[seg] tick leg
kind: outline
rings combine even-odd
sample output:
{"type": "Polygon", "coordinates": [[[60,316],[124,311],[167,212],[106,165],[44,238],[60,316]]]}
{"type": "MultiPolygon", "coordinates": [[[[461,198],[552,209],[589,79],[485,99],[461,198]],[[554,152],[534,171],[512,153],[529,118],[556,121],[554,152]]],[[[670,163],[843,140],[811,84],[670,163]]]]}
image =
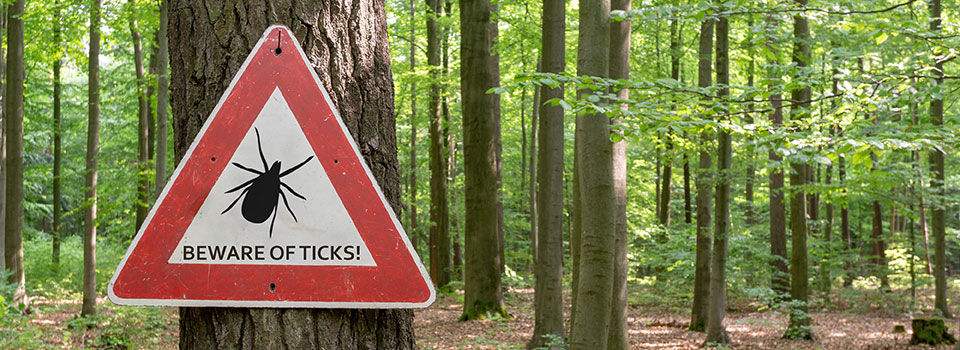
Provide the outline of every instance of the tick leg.
{"type": "Polygon", "coordinates": [[[279,191],[279,195],[280,194],[282,199],[283,199],[284,204],[288,211],[292,216],[294,218],[295,222],[299,222],[298,221],[295,215],[289,206],[288,203],[287,199],[283,191],[279,191]]]}
{"type": "Polygon", "coordinates": [[[239,168],[258,175],[262,175],[264,173],[257,170],[250,168],[244,166],[238,163],[235,162],[231,163],[235,166],[239,168]]]}
{"type": "Polygon", "coordinates": [[[244,189],[230,205],[225,210],[221,212],[221,215],[225,213],[234,207],[234,206],[245,194],[249,190],[249,186],[248,188],[244,189]]]}
{"type": "Polygon", "coordinates": [[[272,237],[272,232],[274,225],[274,224],[276,217],[277,208],[275,205],[272,217],[271,222],[269,233],[269,237],[273,238],[272,237]]]}
{"type": "Polygon", "coordinates": [[[268,171],[269,169],[263,153],[261,145],[259,132],[257,128],[255,126],[255,130],[257,138],[258,149],[261,160],[264,168],[264,172],[268,171]]]}
{"type": "MultiPolygon", "coordinates": [[[[294,191],[292,188],[285,184],[286,183],[281,182],[280,184],[294,195],[304,200],[306,200],[307,199],[303,196],[294,191]]],[[[282,191],[281,192],[282,194],[282,191]]]]}
{"type": "Polygon", "coordinates": [[[312,155],[305,160],[297,165],[281,173],[279,176],[282,177],[289,174],[298,169],[304,165],[312,159],[314,159],[312,155]]]}
{"type": "Polygon", "coordinates": [[[225,192],[227,194],[234,192],[240,189],[250,185],[252,182],[256,180],[256,178],[254,178],[240,185],[225,192]]]}

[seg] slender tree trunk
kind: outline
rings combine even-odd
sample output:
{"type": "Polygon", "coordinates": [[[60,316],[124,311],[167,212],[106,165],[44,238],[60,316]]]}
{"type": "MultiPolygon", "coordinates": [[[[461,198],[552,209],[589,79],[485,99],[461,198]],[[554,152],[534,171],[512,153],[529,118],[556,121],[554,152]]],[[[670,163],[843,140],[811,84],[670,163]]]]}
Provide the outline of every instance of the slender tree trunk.
{"type": "Polygon", "coordinates": [[[168,140],[168,124],[169,82],[168,67],[170,63],[169,54],[168,34],[169,10],[168,0],[160,0],[160,12],[158,36],[158,55],[157,84],[156,133],[157,147],[156,145],[155,176],[156,193],[160,193],[165,185],[166,179],[168,140]]]}
{"type": "MultiPolygon", "coordinates": [[[[410,93],[410,115],[409,119],[410,123],[409,156],[410,169],[407,187],[409,192],[409,220],[410,230],[409,237],[413,246],[419,253],[419,241],[417,206],[417,186],[416,173],[419,166],[417,160],[416,148],[417,144],[417,112],[416,103],[417,99],[416,88],[416,82],[411,80],[409,89],[410,93]]],[[[410,22],[409,52],[410,72],[415,72],[416,66],[416,39],[414,22],[416,4],[415,0],[410,0],[409,6],[410,22]]]]}
{"type": "MultiPolygon", "coordinates": [[[[755,164],[755,155],[756,151],[753,145],[749,144],[746,147],[746,164],[744,198],[746,206],[744,215],[747,227],[750,228],[757,223],[756,219],[754,197],[755,176],[756,171],[755,164]]],[[[751,15],[747,20],[748,35],[744,44],[749,47],[747,54],[752,57],[756,56],[753,47],[753,18],[751,15]]],[[[752,58],[748,63],[747,74],[747,86],[751,88],[754,86],[754,74],[755,62],[752,58]]],[[[754,124],[753,116],[749,113],[744,113],[744,122],[748,124],[754,124]]],[[[747,103],[747,110],[754,110],[754,103],[747,103]]]]}
{"type": "MultiPolygon", "coordinates": [[[[267,24],[278,23],[287,25],[298,35],[308,59],[355,140],[388,202],[399,209],[400,197],[393,93],[384,2],[368,0],[349,3],[337,1],[321,2],[294,0],[286,11],[270,11],[270,2],[263,0],[245,1],[243,6],[231,0],[222,5],[232,10],[218,13],[219,18],[207,10],[221,7],[221,1],[174,0],[169,5],[173,10],[168,31],[171,45],[171,94],[175,157],[181,158],[267,24]],[[221,37],[248,38],[242,44],[223,46],[218,44],[221,37]],[[235,26],[220,26],[219,23],[240,23],[235,26]]],[[[240,348],[415,349],[411,310],[180,308],[180,349],[240,348]]],[[[296,53],[285,49],[282,54],[296,53]]]]}
{"type": "Polygon", "coordinates": [[[444,152],[448,140],[442,138],[441,88],[439,80],[441,71],[440,35],[436,19],[441,13],[441,5],[440,0],[428,0],[427,31],[428,40],[427,53],[431,76],[430,95],[430,128],[429,132],[430,142],[430,169],[431,203],[430,214],[431,218],[430,235],[430,266],[431,278],[437,287],[442,287],[450,282],[450,249],[449,218],[447,198],[447,159],[444,152]]]}
{"type": "MultiPolygon", "coordinates": [[[[456,144],[454,136],[450,131],[451,123],[448,94],[444,93],[442,97],[443,126],[443,137],[446,143],[447,154],[448,158],[447,163],[447,173],[449,186],[455,186],[451,182],[454,177],[456,169],[456,144]]],[[[461,241],[458,225],[459,218],[456,209],[450,216],[450,226],[449,231],[453,233],[453,266],[452,271],[455,271],[458,280],[462,280],[462,258],[460,241],[461,241]]],[[[449,72],[449,25],[442,26],[442,54],[443,76],[447,76],[449,72]]],[[[450,207],[457,208],[458,191],[455,189],[446,192],[453,195],[450,198],[450,207]]],[[[444,0],[444,17],[449,18],[452,12],[452,2],[449,0],[444,0]]],[[[445,23],[450,23],[448,19],[445,23]]]]}
{"type": "MultiPolygon", "coordinates": [[[[6,177],[7,172],[6,157],[6,119],[5,106],[0,109],[0,195],[0,223],[0,227],[5,227],[6,197],[6,177]]],[[[10,5],[0,4],[0,76],[6,77],[7,55],[6,47],[2,42],[7,39],[6,35],[9,24],[8,18],[10,9],[10,5]]],[[[4,233],[4,238],[0,240],[0,271],[6,271],[5,237],[4,233]]],[[[0,106],[5,105],[6,97],[6,88],[5,79],[0,79],[0,106]]]]}
{"type": "MultiPolygon", "coordinates": [[[[617,212],[613,164],[613,146],[610,139],[610,120],[605,114],[582,114],[577,117],[577,138],[580,144],[576,156],[579,162],[581,198],[581,243],[578,290],[575,296],[578,303],[570,338],[571,349],[606,349],[610,324],[612,289],[615,276],[615,249],[617,212]]],[[[580,0],[579,11],[580,26],[578,46],[578,76],[608,76],[610,25],[610,0],[588,1],[580,0]]],[[[580,89],[577,98],[585,98],[593,92],[588,89],[580,89]]]]}
{"type": "MultiPolygon", "coordinates": [[[[914,167],[917,171],[917,190],[919,215],[918,219],[921,232],[923,236],[924,259],[925,263],[926,273],[932,276],[933,272],[929,250],[929,239],[926,215],[925,196],[918,190],[924,188],[924,176],[921,156],[920,152],[915,151],[913,154],[914,167]]],[[[917,104],[913,102],[910,106],[912,117],[913,125],[920,125],[919,117],[917,113],[917,104]]],[[[911,83],[916,83],[915,79],[911,79],[911,83]]]]}
{"type": "MultiPolygon", "coordinates": [[[[570,227],[569,240],[571,259],[571,304],[570,315],[577,315],[578,303],[577,295],[579,294],[582,241],[582,216],[581,205],[582,197],[580,181],[580,161],[578,156],[580,147],[581,140],[575,137],[574,140],[574,152],[572,182],[571,186],[572,190],[572,199],[568,208],[570,220],[570,227]]],[[[570,331],[569,339],[572,335],[576,320],[574,317],[570,317],[570,323],[569,327],[570,331]]]]}
{"type": "MultiPolygon", "coordinates": [[[[528,350],[542,347],[552,339],[563,339],[564,334],[563,323],[563,221],[564,124],[564,111],[561,106],[546,103],[555,98],[563,98],[563,86],[554,87],[544,86],[540,88],[539,99],[535,99],[535,105],[540,107],[538,145],[536,200],[538,231],[537,257],[535,269],[535,321],[533,337],[527,344],[528,350]]],[[[565,0],[544,0],[542,7],[542,43],[540,68],[542,72],[560,74],[564,69],[565,45],[565,0]]]]}
{"type": "MultiPolygon", "coordinates": [[[[789,292],[789,278],[790,272],[787,263],[786,234],[786,214],[784,184],[784,174],[780,167],[769,170],[769,191],[770,241],[772,261],[772,287],[777,299],[785,297],[789,292]]],[[[773,111],[769,117],[773,129],[778,129],[782,127],[783,118],[782,97],[779,93],[772,93],[769,98],[773,111]]],[[[775,55],[772,64],[778,64],[776,47],[774,42],[776,28],[779,26],[778,21],[771,16],[766,19],[768,29],[767,30],[766,47],[775,55]]],[[[768,153],[768,158],[771,163],[779,163],[783,158],[772,148],[768,153]]],[[[768,78],[777,79],[778,75],[775,70],[771,69],[768,78]]],[[[768,87],[773,90],[772,82],[768,87]]]]}
{"type": "MultiPolygon", "coordinates": [[[[783,337],[793,339],[812,339],[813,332],[808,311],[808,258],[807,237],[808,233],[807,210],[807,195],[804,189],[810,175],[810,165],[797,162],[791,162],[792,171],[790,175],[791,190],[790,209],[791,246],[791,289],[790,322],[783,337]]],[[[810,55],[810,33],[807,19],[804,14],[794,14],[794,48],[792,56],[793,62],[798,68],[798,72],[809,65],[810,55]]],[[[800,121],[808,117],[811,96],[812,92],[809,86],[801,85],[791,91],[791,99],[794,105],[791,109],[791,120],[800,121]]],[[[807,6],[807,0],[795,0],[799,7],[807,6]]]]}
{"type": "MultiPolygon", "coordinates": [[[[156,158],[157,128],[156,112],[154,103],[158,101],[156,98],[157,82],[159,70],[159,30],[154,32],[154,40],[150,47],[150,53],[147,64],[147,73],[148,77],[145,81],[148,120],[147,127],[148,158],[153,164],[155,177],[156,158]]],[[[150,195],[155,198],[160,194],[155,191],[150,195]]]]}
{"type": "MultiPolygon", "coordinates": [[[[825,247],[824,255],[821,262],[821,290],[825,296],[829,298],[829,293],[832,287],[832,281],[830,261],[832,261],[834,248],[833,237],[834,215],[834,205],[832,200],[826,204],[825,212],[824,239],[826,243],[825,247]]],[[[825,182],[826,186],[830,188],[832,184],[832,178],[833,168],[831,164],[826,167],[825,182]]],[[[835,131],[831,126],[831,136],[835,135],[835,131]]]]}
{"type": "MultiPolygon", "coordinates": [[[[731,342],[723,324],[726,311],[726,269],[728,237],[730,232],[730,175],[732,159],[732,144],[730,131],[722,128],[718,134],[718,175],[716,183],[716,210],[711,261],[710,294],[708,306],[707,335],[705,343],[724,344],[731,342]]],[[[729,61],[729,25],[727,17],[720,17],[716,27],[716,66],[717,84],[721,86],[718,92],[718,99],[725,103],[729,96],[729,61]]]]}
{"type": "MultiPolygon", "coordinates": [[[[664,163],[660,193],[661,193],[660,200],[658,218],[659,223],[665,227],[670,227],[671,192],[672,168],[672,156],[673,144],[671,140],[671,136],[668,131],[663,138],[666,145],[666,155],[664,163]]],[[[670,25],[671,29],[670,47],[671,69],[671,78],[677,82],[679,79],[679,70],[681,53],[680,48],[681,35],[678,28],[678,20],[672,20],[670,25]]],[[[675,102],[672,107],[676,112],[677,106],[675,102]]],[[[626,21],[616,23],[625,23],[626,21]]]]}
{"type": "MultiPolygon", "coordinates": [[[[708,132],[702,132],[700,136],[699,169],[696,180],[697,199],[696,226],[696,253],[694,291],[690,329],[694,331],[705,331],[708,314],[708,307],[710,291],[710,278],[711,236],[710,232],[712,203],[712,141],[708,132]]],[[[714,25],[714,20],[708,19],[701,23],[699,49],[698,87],[704,88],[712,85],[712,64],[714,25]]],[[[708,97],[704,98],[709,101],[708,97]]]]}
{"type": "MultiPolygon", "coordinates": [[[[840,215],[841,221],[840,231],[843,249],[847,256],[851,256],[853,251],[852,240],[850,232],[849,207],[850,206],[848,200],[841,203],[840,215]]],[[[842,192],[842,196],[846,197],[847,191],[845,164],[845,155],[841,153],[838,157],[838,179],[842,192]]],[[[845,258],[844,267],[846,271],[846,278],[844,278],[843,286],[847,287],[851,286],[854,278],[852,264],[845,258]]],[[[841,128],[837,133],[841,138],[844,132],[841,128]]]]}
{"type": "MultiPolygon", "coordinates": [[[[946,154],[941,150],[934,150],[930,156],[933,178],[930,185],[932,192],[936,195],[932,210],[932,228],[934,239],[935,310],[945,318],[953,318],[948,307],[946,294],[947,286],[945,269],[946,257],[945,247],[946,243],[945,238],[945,192],[944,188],[945,174],[944,159],[946,154]]],[[[930,32],[939,33],[942,21],[942,0],[931,0],[929,4],[930,24],[930,32]]],[[[944,104],[942,96],[933,98],[930,102],[930,119],[935,128],[943,124],[944,104]]],[[[934,86],[940,87],[943,83],[944,71],[944,64],[941,58],[942,52],[938,47],[932,57],[936,62],[932,71],[934,78],[932,82],[934,86]]]]}
{"type": "Polygon", "coordinates": [[[499,85],[499,56],[493,52],[493,45],[498,36],[497,21],[492,15],[497,9],[489,0],[466,0],[461,2],[461,86],[462,96],[465,185],[465,282],[464,309],[460,320],[469,320],[483,317],[489,313],[505,314],[500,279],[503,261],[502,207],[500,203],[500,95],[488,94],[488,90],[499,85]]]}
{"type": "MultiPolygon", "coordinates": [[[[691,191],[691,180],[689,156],[685,151],[683,157],[683,177],[684,215],[684,221],[687,225],[692,223],[692,214],[691,191]]],[[[685,136],[686,139],[686,133],[685,136]]]]}
{"type": "MultiPolygon", "coordinates": [[[[531,117],[531,126],[529,160],[528,196],[530,212],[529,219],[531,228],[530,233],[531,251],[533,255],[533,260],[535,265],[538,258],[539,234],[539,209],[537,199],[537,186],[536,182],[537,170],[537,157],[539,137],[538,131],[540,112],[540,103],[541,87],[537,85],[534,89],[531,117]]],[[[541,63],[542,59],[538,58],[537,70],[540,70],[541,63]]]]}
{"type": "Polygon", "coordinates": [[[54,141],[53,164],[53,208],[52,231],[52,261],[56,272],[59,272],[60,258],[61,228],[62,204],[62,193],[61,189],[62,179],[62,150],[61,95],[62,91],[61,82],[61,69],[63,61],[60,56],[60,48],[62,40],[61,34],[60,13],[59,8],[54,18],[54,44],[57,49],[55,54],[57,55],[53,64],[53,137],[54,141]]]}
{"type": "Polygon", "coordinates": [[[24,260],[22,236],[24,226],[23,213],[23,159],[24,63],[23,49],[24,45],[24,25],[21,16],[24,12],[24,0],[16,0],[9,9],[7,28],[6,85],[3,104],[6,154],[5,195],[5,224],[4,254],[5,268],[12,272],[7,279],[7,283],[16,285],[12,301],[15,304],[29,305],[25,287],[24,260]]]}
{"type": "MultiPolygon", "coordinates": [[[[873,250],[872,259],[877,277],[881,280],[881,289],[889,291],[890,287],[887,272],[886,255],[885,257],[886,245],[883,238],[882,215],[881,205],[879,199],[874,198],[871,205],[873,210],[872,233],[872,246],[873,250]]],[[[871,151],[870,156],[873,165],[869,171],[876,172],[879,161],[876,153],[871,151]]],[[[873,121],[874,126],[878,125],[879,121],[879,114],[875,114],[873,121]]]]}
{"type": "Polygon", "coordinates": [[[89,37],[90,47],[88,69],[88,125],[86,159],[85,182],[86,191],[84,213],[84,252],[83,299],[81,311],[81,316],[88,316],[96,313],[97,294],[96,285],[96,261],[97,197],[97,168],[99,137],[99,116],[100,112],[99,99],[99,65],[100,43],[100,0],[94,0],[90,12],[90,20],[89,37]]]}
{"type": "MultiPolygon", "coordinates": [[[[627,281],[628,267],[627,263],[628,233],[626,211],[627,157],[626,152],[627,142],[622,140],[612,144],[612,175],[615,204],[615,219],[612,292],[610,322],[606,349],[612,350],[629,350],[627,315],[627,281]]],[[[632,21],[628,19],[610,23],[610,39],[608,77],[612,79],[629,79],[630,66],[631,26],[632,21]]],[[[673,147],[668,142],[668,154],[664,169],[664,173],[660,219],[662,224],[669,227],[670,199],[670,162],[669,149],[673,147]]],[[[611,0],[611,10],[619,10],[629,12],[631,8],[631,0],[611,0]]],[[[629,90],[625,88],[613,92],[619,99],[629,99],[629,90]]],[[[623,120],[612,120],[613,125],[623,125],[623,120]]],[[[624,103],[620,108],[625,111],[629,108],[624,103]]]]}
{"type": "Polygon", "coordinates": [[[147,214],[149,207],[149,175],[147,171],[149,167],[149,149],[148,134],[149,116],[147,95],[145,90],[146,84],[144,77],[143,53],[141,36],[137,26],[136,18],[137,16],[135,0],[128,0],[128,5],[130,9],[129,25],[133,44],[138,103],[138,149],[137,184],[136,219],[136,229],[139,229],[147,214]]]}

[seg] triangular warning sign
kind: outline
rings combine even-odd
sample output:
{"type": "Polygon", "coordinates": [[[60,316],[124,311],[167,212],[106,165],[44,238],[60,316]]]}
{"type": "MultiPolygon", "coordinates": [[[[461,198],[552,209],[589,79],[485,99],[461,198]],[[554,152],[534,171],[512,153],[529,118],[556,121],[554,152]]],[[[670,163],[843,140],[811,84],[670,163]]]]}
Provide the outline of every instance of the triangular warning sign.
{"type": "Polygon", "coordinates": [[[240,69],[173,174],[118,267],[107,289],[113,303],[130,305],[365,308],[426,307],[436,299],[431,281],[353,140],[295,38],[286,26],[270,26],[240,69]]]}

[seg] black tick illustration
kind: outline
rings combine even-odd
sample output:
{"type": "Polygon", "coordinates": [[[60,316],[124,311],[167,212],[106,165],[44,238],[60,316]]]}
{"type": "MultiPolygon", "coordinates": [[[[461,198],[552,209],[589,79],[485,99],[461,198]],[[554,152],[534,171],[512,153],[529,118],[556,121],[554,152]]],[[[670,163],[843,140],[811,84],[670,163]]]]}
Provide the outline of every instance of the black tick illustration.
{"type": "Polygon", "coordinates": [[[313,155],[302,162],[291,168],[281,172],[281,161],[275,161],[269,166],[264,156],[260,141],[259,130],[255,128],[259,153],[264,170],[258,171],[235,162],[231,164],[241,169],[256,174],[256,177],[225,192],[227,194],[242,190],[235,200],[223,211],[221,215],[232,209],[237,202],[243,199],[241,210],[243,217],[251,223],[262,223],[272,216],[269,234],[271,238],[279,200],[281,197],[286,208],[296,222],[296,216],[289,206],[284,190],[285,189],[295,196],[305,200],[307,199],[296,192],[280,179],[297,170],[311,160],[313,155]]]}

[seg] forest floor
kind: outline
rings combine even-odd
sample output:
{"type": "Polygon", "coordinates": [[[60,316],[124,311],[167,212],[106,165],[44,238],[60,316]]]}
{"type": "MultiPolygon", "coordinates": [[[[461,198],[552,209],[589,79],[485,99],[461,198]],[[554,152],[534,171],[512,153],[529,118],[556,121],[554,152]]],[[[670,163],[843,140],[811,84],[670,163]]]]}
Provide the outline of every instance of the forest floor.
{"type": "MultiPolygon", "coordinates": [[[[949,349],[953,347],[910,346],[910,314],[886,311],[894,300],[887,300],[881,295],[871,301],[870,292],[857,296],[863,304],[849,303],[839,298],[828,305],[822,302],[812,314],[813,324],[817,337],[815,341],[792,341],[780,339],[788,319],[783,313],[767,310],[763,311],[748,300],[731,300],[726,322],[733,349],[949,349]],[[894,325],[905,325],[907,333],[893,334],[894,325]]],[[[53,300],[34,298],[32,315],[22,319],[27,322],[0,327],[0,348],[73,349],[176,349],[178,336],[177,312],[175,308],[122,307],[101,299],[100,315],[89,319],[78,319],[79,300],[53,300]]],[[[506,307],[510,317],[457,323],[461,310],[462,292],[440,296],[433,306],[416,312],[415,327],[420,349],[522,349],[533,332],[533,289],[512,289],[506,294],[506,307]]],[[[705,334],[688,331],[688,313],[676,300],[672,303],[655,298],[637,299],[638,293],[645,293],[642,289],[631,294],[631,306],[628,313],[630,344],[633,349],[697,349],[703,342],[705,334]]],[[[918,300],[926,303],[928,291],[923,290],[918,300]]],[[[951,321],[950,330],[956,335],[956,323],[951,321]]],[[[569,304],[565,311],[569,317],[569,304]]],[[[844,295],[854,295],[847,290],[844,295]]]]}

